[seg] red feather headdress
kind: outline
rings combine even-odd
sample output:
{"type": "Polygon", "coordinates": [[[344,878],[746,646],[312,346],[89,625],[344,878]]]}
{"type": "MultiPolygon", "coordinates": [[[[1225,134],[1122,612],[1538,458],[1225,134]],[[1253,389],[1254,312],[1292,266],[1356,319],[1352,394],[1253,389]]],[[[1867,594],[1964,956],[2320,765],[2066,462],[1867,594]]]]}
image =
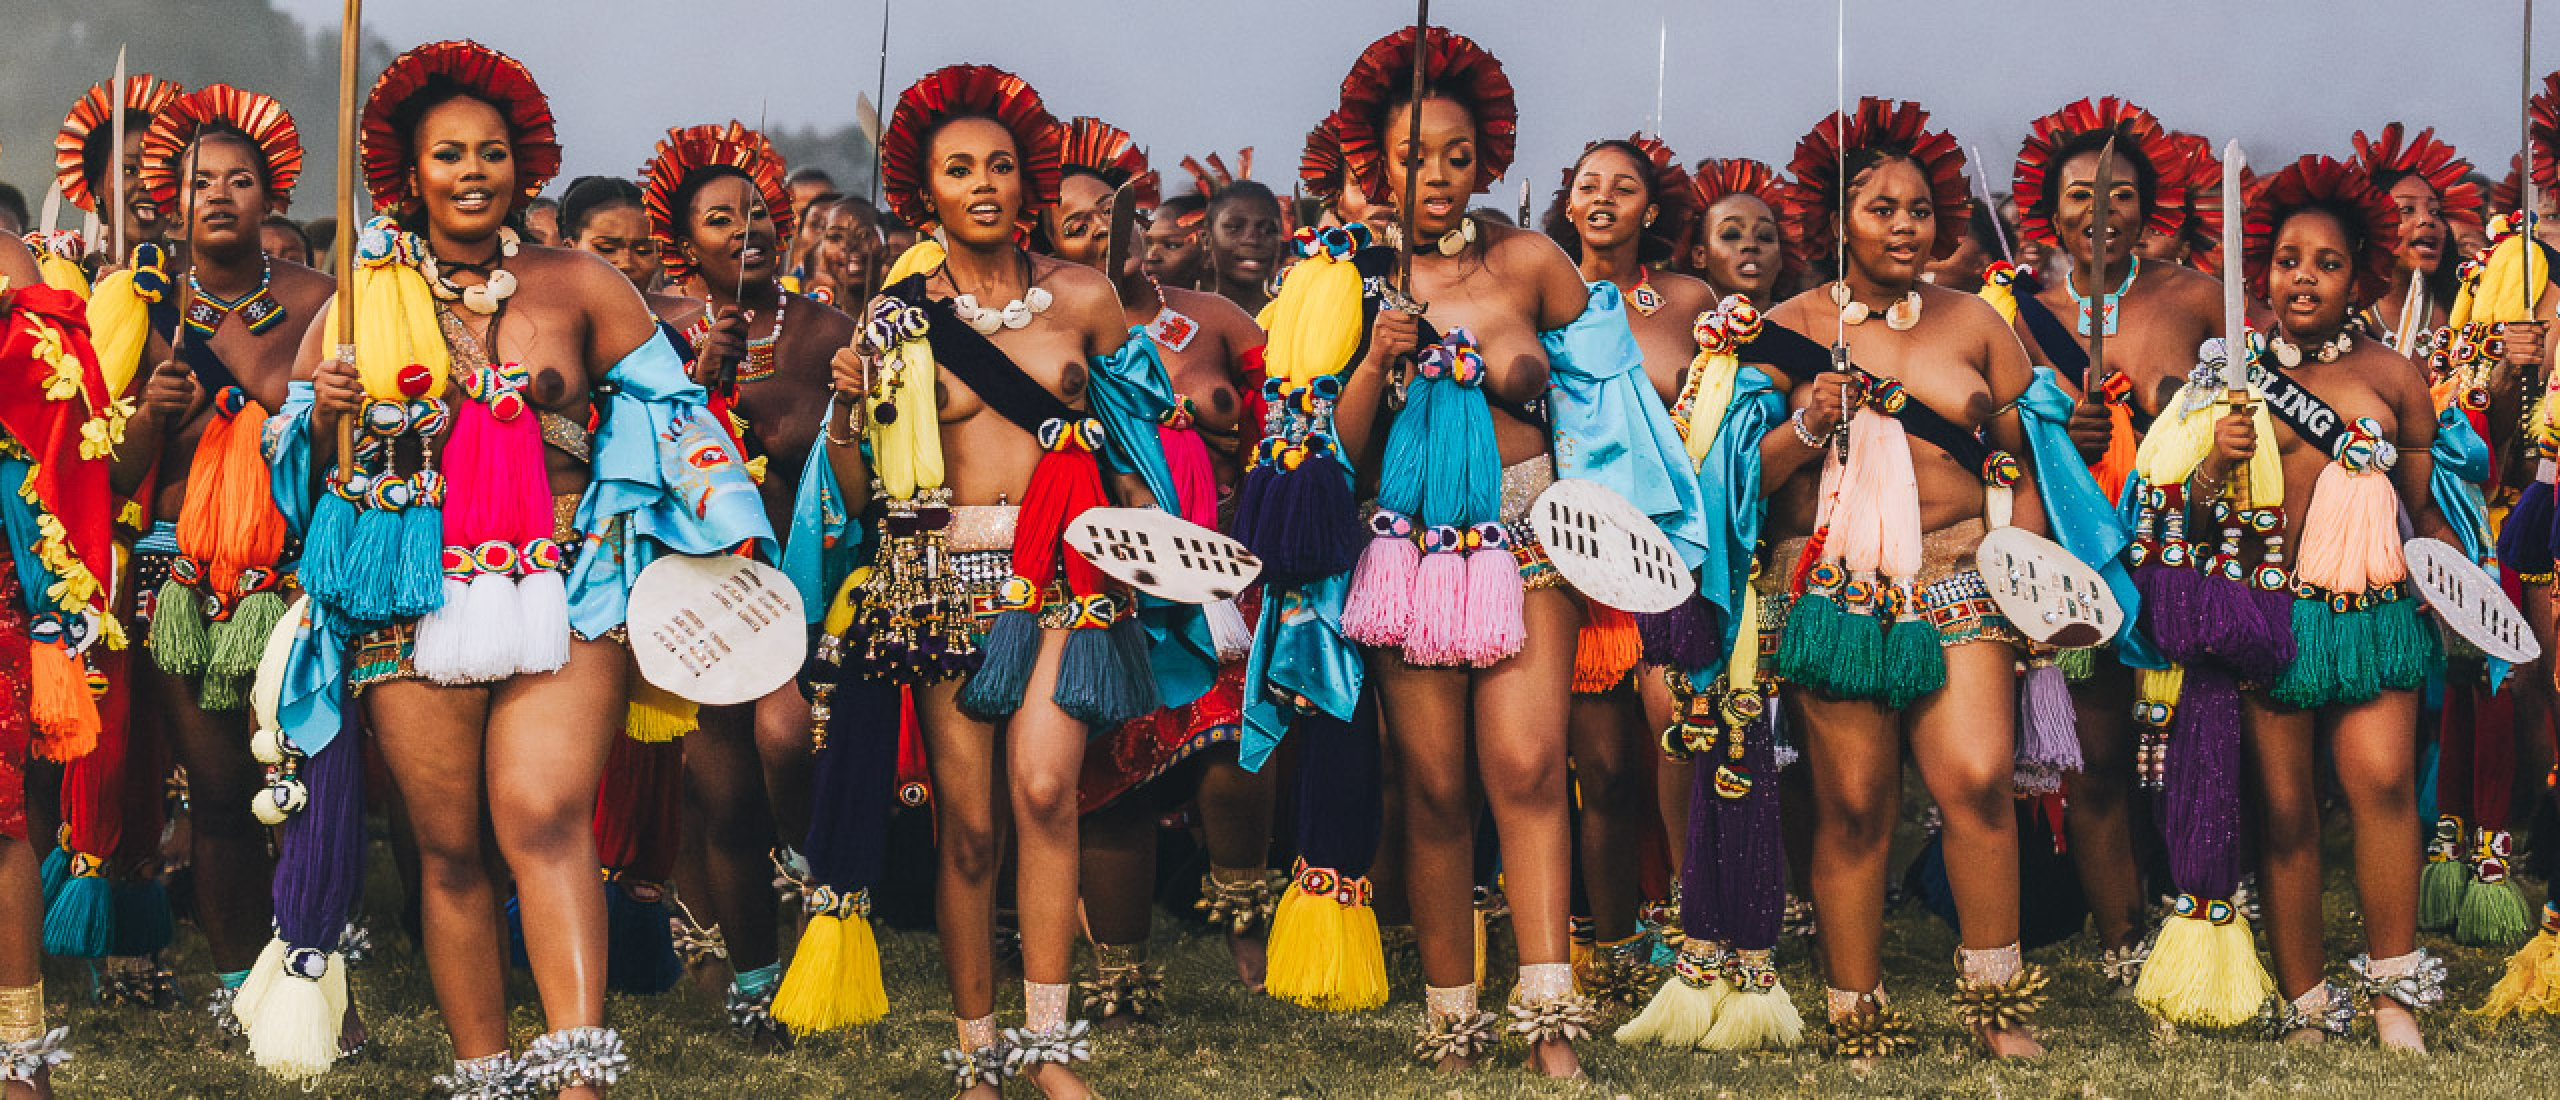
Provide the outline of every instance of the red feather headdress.
{"type": "Polygon", "coordinates": [[[2402,176],[2416,176],[2428,184],[2439,197],[2445,218],[2479,224],[2484,222],[2482,189],[2468,178],[2473,166],[2459,157],[2453,147],[2435,138],[2431,127],[2404,141],[2404,124],[2395,121],[2385,126],[2378,137],[2369,139],[2361,129],[2350,139],[2356,159],[2378,186],[2402,176]]]}
{"type": "Polygon", "coordinates": [[[2509,171],[2504,177],[2490,186],[2487,193],[2488,207],[2491,212],[2501,214],[2517,210],[2522,204],[2522,186],[2521,182],[2522,164],[2520,155],[2511,155],[2509,171]]]}
{"type": "Polygon", "coordinates": [[[2220,274],[2224,259],[2219,252],[2224,221],[2222,165],[2210,142],[2199,134],[2172,131],[2168,140],[2177,152],[2176,166],[2162,171],[2174,171],[2182,178],[2183,204],[2175,233],[2185,239],[2191,264],[2207,274],[2220,274]]]}
{"type": "MultiPolygon", "coordinates": [[[[1705,208],[1694,204],[1692,181],[1671,150],[1661,141],[1638,132],[1623,140],[1636,148],[1651,165],[1655,181],[1651,203],[1658,209],[1655,221],[1641,232],[1672,249],[1675,261],[1688,244],[1695,217],[1705,208]]],[[[1580,165],[1579,161],[1564,169],[1550,208],[1559,212],[1566,207],[1580,165]]],[[[1596,141],[1587,144],[1580,159],[1586,159],[1604,143],[1596,141]]]]}
{"type": "Polygon", "coordinates": [[[512,209],[522,209],[560,169],[562,156],[549,103],[527,70],[517,60],[473,41],[459,40],[425,44],[398,56],[376,81],[363,109],[361,147],[366,184],[376,212],[413,208],[417,196],[410,193],[409,176],[414,158],[412,135],[393,122],[402,106],[439,76],[452,81],[498,109],[507,124],[519,191],[511,200],[512,209]]]}
{"type": "Polygon", "coordinates": [[[2119,153],[2137,158],[2150,168],[2154,181],[2146,230],[2166,234],[2178,230],[2186,204],[2186,174],[2180,170],[2180,150],[2156,117],[2143,108],[2111,95],[2093,100],[2084,98],[2032,123],[2015,164],[2012,190],[2020,205],[2020,234],[2027,239],[2049,245],[2059,244],[2051,218],[2057,196],[2051,192],[2059,180],[2058,153],[2086,134],[2114,132],[2119,153]]]}
{"type": "Polygon", "coordinates": [[[1340,140],[1341,117],[1338,111],[1329,114],[1307,133],[1300,160],[1299,177],[1305,193],[1328,202],[1341,194],[1348,172],[1340,140]]]}
{"type": "MultiPolygon", "coordinates": [[[[1470,192],[1483,192],[1502,176],[1516,155],[1518,110],[1512,85],[1498,60],[1468,38],[1435,26],[1427,28],[1422,54],[1426,91],[1457,99],[1473,117],[1477,133],[1475,178],[1470,192]]],[[[1373,202],[1389,196],[1390,136],[1382,133],[1390,105],[1411,91],[1415,32],[1408,26],[1375,41],[1362,52],[1343,82],[1340,108],[1334,117],[1339,145],[1349,171],[1373,202]]]]}
{"type": "MultiPolygon", "coordinates": [[[[82,210],[95,210],[95,201],[83,172],[84,152],[93,133],[102,137],[113,129],[110,108],[111,89],[103,82],[88,89],[72,107],[55,138],[56,178],[66,198],[82,210]]],[[[184,93],[182,86],[172,81],[159,80],[147,73],[127,76],[121,104],[126,111],[153,117],[184,93]]],[[[139,135],[150,126],[147,120],[140,125],[128,124],[128,132],[139,135]]]]}
{"type": "Polygon", "coordinates": [[[141,146],[140,183],[166,216],[176,213],[181,190],[184,152],[208,126],[238,131],[256,146],[264,163],[270,209],[280,212],[286,208],[303,165],[304,153],[297,127],[286,109],[275,98],[215,83],[178,98],[156,117],[141,146]]]}
{"type": "Polygon", "coordinates": [[[1063,168],[1090,172],[1115,190],[1133,180],[1139,181],[1135,191],[1135,205],[1139,210],[1151,209],[1161,201],[1160,179],[1152,172],[1146,155],[1138,147],[1130,133],[1091,116],[1079,116],[1068,122],[1061,157],[1063,168]]]}
{"type": "Polygon", "coordinates": [[[951,65],[927,75],[902,93],[882,140],[884,190],[891,210],[917,230],[930,230],[937,224],[927,184],[927,134],[944,120],[965,116],[989,117],[1011,132],[1025,182],[1025,200],[1016,222],[1025,235],[1037,225],[1041,212],[1056,202],[1063,171],[1062,153],[1067,131],[1045,108],[1038,93],[1019,77],[989,65],[951,65]]]}
{"type": "Polygon", "coordinates": [[[1213,152],[1200,159],[1186,155],[1180,163],[1193,180],[1195,192],[1205,200],[1214,199],[1222,189],[1240,179],[1249,179],[1254,149],[1249,146],[1239,150],[1237,167],[1231,172],[1218,153],[1213,152]]]}
{"type": "Polygon", "coordinates": [[[1785,218],[1785,186],[1772,167],[1754,158],[1702,158],[1690,176],[1689,189],[1693,216],[1701,220],[1717,202],[1731,195],[1744,194],[1760,199],[1779,219],[1782,242],[1778,257],[1783,271],[1791,270],[1802,261],[1792,244],[1793,227],[1785,218]]]}
{"type": "MultiPolygon", "coordinates": [[[[2528,133],[2533,156],[2532,172],[2535,186],[2541,193],[2548,194],[2560,185],[2560,166],[2555,165],[2555,156],[2560,156],[2560,71],[2546,76],[2543,90],[2531,98],[2529,105],[2528,133]]],[[[2501,205],[2501,209],[2513,209],[2521,200],[2521,189],[2519,185],[2511,202],[2501,205]]]]}
{"type": "Polygon", "coordinates": [[[784,159],[764,135],[733,120],[724,125],[707,124],[669,130],[666,138],[658,142],[653,157],[642,169],[644,207],[669,280],[676,283],[692,275],[693,267],[679,243],[685,212],[674,208],[675,195],[694,174],[711,169],[732,169],[752,181],[774,220],[780,242],[788,244],[796,223],[787,186],[784,159]]]}
{"type": "Polygon", "coordinates": [[[1962,151],[1951,134],[1929,129],[1929,113],[1917,103],[1862,97],[1852,116],[1830,115],[1798,142],[1789,170],[1794,178],[1787,186],[1781,211],[1790,239],[1806,262],[1829,253],[1835,245],[1833,223],[1845,182],[1839,178],[1841,161],[1869,151],[1905,156],[1917,164],[1930,183],[1937,233],[1931,254],[1942,260],[1961,247],[1971,207],[1962,151]]]}
{"type": "Polygon", "coordinates": [[[2244,213],[2243,242],[2245,285],[2253,292],[2266,295],[2270,261],[2279,227],[2295,212],[2316,205],[2345,219],[2347,232],[2361,238],[2353,288],[2356,305],[2371,304],[2387,290],[2396,260],[2398,240],[2398,210],[2386,192],[2375,184],[2360,165],[2319,155],[2305,155],[2254,186],[2244,213]]]}

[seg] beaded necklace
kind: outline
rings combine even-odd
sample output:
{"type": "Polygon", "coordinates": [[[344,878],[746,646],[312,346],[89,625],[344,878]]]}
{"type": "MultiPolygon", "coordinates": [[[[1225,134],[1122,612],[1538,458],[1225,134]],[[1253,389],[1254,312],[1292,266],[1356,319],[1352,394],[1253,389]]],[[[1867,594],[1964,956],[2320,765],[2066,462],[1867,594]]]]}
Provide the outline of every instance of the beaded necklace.
{"type": "Polygon", "coordinates": [[[271,296],[272,263],[262,259],[262,275],[257,288],[237,299],[226,300],[210,293],[201,285],[192,266],[186,275],[190,297],[184,316],[186,325],[201,336],[211,337],[227,317],[238,314],[253,334],[263,334],[273,329],[287,317],[287,309],[271,296]]]}

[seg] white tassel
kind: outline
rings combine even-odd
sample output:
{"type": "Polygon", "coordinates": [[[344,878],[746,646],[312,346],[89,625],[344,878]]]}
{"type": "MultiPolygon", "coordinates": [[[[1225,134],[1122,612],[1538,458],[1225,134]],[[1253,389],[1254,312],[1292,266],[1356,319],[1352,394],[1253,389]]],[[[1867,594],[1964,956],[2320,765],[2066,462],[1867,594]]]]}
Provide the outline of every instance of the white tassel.
{"type": "Polygon", "coordinates": [[[1248,656],[1252,642],[1252,632],[1241,611],[1232,599],[1215,601],[1203,607],[1218,659],[1223,663],[1241,660],[1248,656]]]}
{"type": "Polygon", "coordinates": [[[516,672],[523,674],[554,673],[569,663],[571,632],[565,581],[561,573],[548,569],[533,571],[516,583],[520,619],[518,627],[521,645],[516,672]]]}
{"type": "Polygon", "coordinates": [[[468,583],[449,576],[441,581],[442,595],[439,608],[420,619],[414,635],[412,662],[422,676],[437,683],[464,683],[461,670],[469,666],[472,640],[469,630],[462,621],[469,588],[468,583]]]}
{"type": "Polygon", "coordinates": [[[260,1067],[281,1078],[303,1082],[327,1072],[340,1055],[340,1033],[349,1003],[344,957],[333,953],[325,956],[324,970],[316,980],[288,972],[288,949],[281,939],[273,939],[261,953],[233,1004],[233,1012],[248,1033],[250,1049],[260,1067]]]}

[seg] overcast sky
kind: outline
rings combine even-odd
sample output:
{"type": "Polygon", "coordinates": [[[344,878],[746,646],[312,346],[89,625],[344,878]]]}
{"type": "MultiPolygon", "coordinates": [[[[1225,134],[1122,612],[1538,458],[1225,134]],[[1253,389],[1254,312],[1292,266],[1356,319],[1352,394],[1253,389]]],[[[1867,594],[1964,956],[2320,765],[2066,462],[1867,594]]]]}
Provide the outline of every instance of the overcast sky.
{"type": "MultiPolygon", "coordinates": [[[[1848,0],[1847,92],[1917,99],[1993,163],[2003,187],[2026,121],[2084,95],[2118,93],[2153,109],[2172,127],[2241,140],[2259,166],[2311,151],[2345,154],[2350,133],[2396,120],[2436,128],[2476,164],[2501,176],[2518,140],[2520,0],[2114,0],[1848,0]]],[[[1387,0],[892,0],[889,97],[932,67],[963,60],[997,64],[1026,76],[1060,117],[1093,113],[1131,130],[1167,169],[1184,154],[1257,147],[1255,177],[1286,189],[1304,131],[1335,103],[1340,78],[1362,45],[1411,18],[1411,7],[1387,0]]],[[[571,174],[634,173],[665,126],[764,115],[778,125],[843,126],[877,79],[881,0],[746,0],[677,4],[646,0],[381,0],[365,5],[367,27],[399,48],[442,37],[474,37],[523,59],[554,100],[571,174]]],[[[1500,56],[1521,95],[1521,158],[1494,194],[1507,209],[1526,177],[1541,202],[1584,141],[1655,127],[1657,31],[1667,27],[1669,61],[1660,131],[1683,159],[1740,154],[1783,163],[1796,139],[1834,104],[1834,15],[1825,0],[1440,0],[1431,15],[1500,56]]],[[[2560,63],[2560,5],[2547,5],[2535,74],[2560,63]]],[[[277,0],[315,28],[337,22],[337,0],[277,0]]]]}

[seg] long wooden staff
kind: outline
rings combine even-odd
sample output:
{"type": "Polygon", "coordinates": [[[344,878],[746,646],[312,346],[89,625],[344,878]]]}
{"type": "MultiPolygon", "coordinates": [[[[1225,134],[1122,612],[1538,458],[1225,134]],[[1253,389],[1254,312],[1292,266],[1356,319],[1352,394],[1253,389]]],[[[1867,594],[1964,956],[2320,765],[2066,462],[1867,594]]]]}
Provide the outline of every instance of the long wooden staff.
{"type": "MultiPolygon", "coordinates": [[[[101,212],[105,218],[111,244],[110,262],[119,266],[130,262],[125,227],[127,197],[123,166],[124,144],[127,136],[126,115],[127,60],[125,47],[120,45],[109,94],[109,105],[112,153],[105,172],[109,182],[109,201],[101,212]]],[[[93,193],[92,204],[97,202],[93,193]]]]}
{"type": "Polygon", "coordinates": [[[1398,263],[1398,294],[1411,301],[1413,259],[1418,243],[1415,238],[1418,201],[1416,194],[1421,152],[1421,119],[1426,80],[1426,59],[1429,0],[1417,0],[1417,12],[1413,29],[1410,95],[1408,110],[1407,146],[1404,152],[1401,212],[1402,229],[1398,263]]]}
{"type": "MultiPolygon", "coordinates": [[[[360,227],[356,214],[361,207],[356,200],[357,122],[361,107],[356,95],[361,33],[361,0],[344,0],[339,58],[339,110],[336,120],[336,176],[339,225],[331,256],[336,287],[334,314],[336,354],[340,362],[354,363],[354,280],[353,245],[360,227]]],[[[343,478],[353,470],[353,418],[341,417],[337,425],[338,471],[343,478]]]]}

